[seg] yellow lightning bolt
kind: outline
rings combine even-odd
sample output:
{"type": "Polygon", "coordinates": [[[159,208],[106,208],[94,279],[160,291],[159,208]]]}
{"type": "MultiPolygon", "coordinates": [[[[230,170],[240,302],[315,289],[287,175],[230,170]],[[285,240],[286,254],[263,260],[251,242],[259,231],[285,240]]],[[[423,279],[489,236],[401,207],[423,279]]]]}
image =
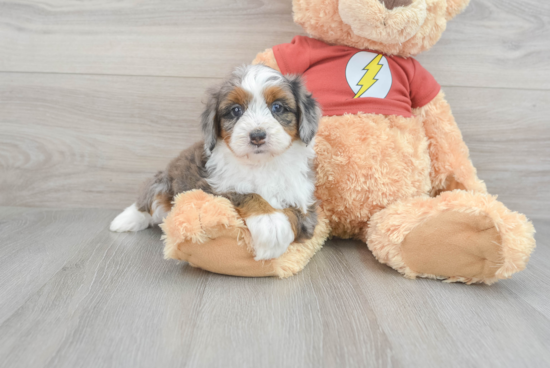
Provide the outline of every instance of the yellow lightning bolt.
{"type": "Polygon", "coordinates": [[[361,97],[368,89],[378,81],[375,77],[376,77],[380,70],[384,66],[379,64],[380,61],[383,56],[384,55],[380,54],[374,58],[363,70],[366,70],[366,72],[357,85],[362,87],[360,89],[354,97],[355,98],[361,97]]]}

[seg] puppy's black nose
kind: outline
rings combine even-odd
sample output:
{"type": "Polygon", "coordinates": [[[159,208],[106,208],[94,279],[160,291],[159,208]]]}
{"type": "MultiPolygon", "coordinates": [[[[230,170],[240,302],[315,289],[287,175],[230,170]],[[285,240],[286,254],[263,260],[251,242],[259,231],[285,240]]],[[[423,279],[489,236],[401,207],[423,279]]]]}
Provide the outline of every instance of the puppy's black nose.
{"type": "Polygon", "coordinates": [[[250,134],[250,139],[251,143],[257,146],[262,146],[265,142],[266,136],[266,132],[262,129],[257,128],[253,130],[250,134]]]}

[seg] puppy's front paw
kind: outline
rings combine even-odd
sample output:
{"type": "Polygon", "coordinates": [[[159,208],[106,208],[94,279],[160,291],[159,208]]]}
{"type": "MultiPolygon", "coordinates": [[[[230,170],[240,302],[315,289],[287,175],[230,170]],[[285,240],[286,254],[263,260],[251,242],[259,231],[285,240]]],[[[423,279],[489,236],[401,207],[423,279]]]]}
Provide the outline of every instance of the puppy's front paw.
{"type": "Polygon", "coordinates": [[[253,216],[246,219],[246,223],[251,233],[253,246],[255,251],[255,260],[266,260],[280,257],[286,251],[288,247],[294,240],[295,236],[287,216],[280,212],[276,212],[271,214],[253,216]]]}

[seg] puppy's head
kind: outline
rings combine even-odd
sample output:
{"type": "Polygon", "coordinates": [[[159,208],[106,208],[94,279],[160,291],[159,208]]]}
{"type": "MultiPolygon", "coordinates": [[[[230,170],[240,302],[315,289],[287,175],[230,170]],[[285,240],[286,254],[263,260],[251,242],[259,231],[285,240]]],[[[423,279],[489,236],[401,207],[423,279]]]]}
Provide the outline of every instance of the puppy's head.
{"type": "Polygon", "coordinates": [[[262,65],[239,67],[220,88],[209,92],[206,108],[202,116],[202,127],[204,135],[206,152],[211,152],[222,139],[237,157],[258,159],[267,158],[281,154],[296,142],[311,143],[316,133],[321,113],[319,106],[304,86],[301,79],[295,76],[285,76],[273,69],[262,65]]]}

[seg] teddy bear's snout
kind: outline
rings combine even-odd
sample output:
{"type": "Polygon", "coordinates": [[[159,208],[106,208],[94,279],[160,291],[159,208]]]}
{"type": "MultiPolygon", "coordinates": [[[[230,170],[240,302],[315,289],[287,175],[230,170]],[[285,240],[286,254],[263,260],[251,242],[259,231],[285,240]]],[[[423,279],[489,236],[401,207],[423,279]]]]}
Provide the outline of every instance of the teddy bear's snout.
{"type": "Polygon", "coordinates": [[[409,6],[412,2],[412,0],[379,0],[385,7],[386,9],[391,10],[394,8],[398,7],[402,7],[409,6]]]}
{"type": "Polygon", "coordinates": [[[354,33],[359,36],[382,43],[399,43],[404,42],[413,37],[424,23],[427,16],[427,9],[426,0],[339,0],[338,9],[343,22],[349,25],[354,33]]]}

